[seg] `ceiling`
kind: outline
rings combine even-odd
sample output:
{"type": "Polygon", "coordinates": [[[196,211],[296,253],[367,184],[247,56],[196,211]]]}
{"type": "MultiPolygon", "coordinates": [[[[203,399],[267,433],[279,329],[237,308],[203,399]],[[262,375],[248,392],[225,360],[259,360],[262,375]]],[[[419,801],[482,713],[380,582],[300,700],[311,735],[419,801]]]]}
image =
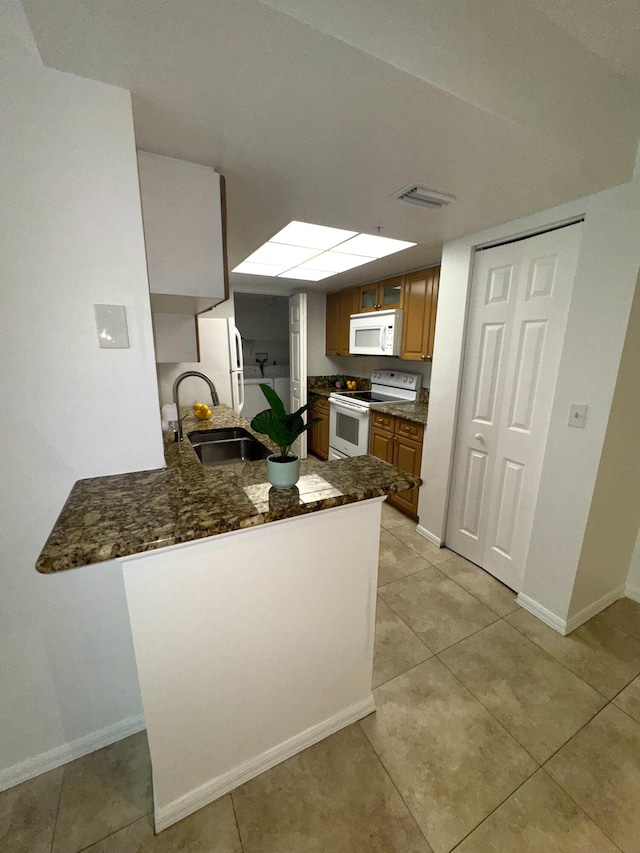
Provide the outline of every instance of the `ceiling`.
{"type": "Polygon", "coordinates": [[[251,291],[333,290],[438,261],[442,242],[630,180],[640,131],[640,4],[635,0],[484,0],[308,0],[135,0],[22,0],[44,65],[130,89],[138,148],[215,166],[227,179],[229,261],[233,267],[293,219],[369,233],[417,242],[417,247],[314,284],[232,274],[233,288],[251,291]],[[431,211],[398,202],[392,194],[413,181],[457,195],[457,201],[444,211],[431,211]]]}

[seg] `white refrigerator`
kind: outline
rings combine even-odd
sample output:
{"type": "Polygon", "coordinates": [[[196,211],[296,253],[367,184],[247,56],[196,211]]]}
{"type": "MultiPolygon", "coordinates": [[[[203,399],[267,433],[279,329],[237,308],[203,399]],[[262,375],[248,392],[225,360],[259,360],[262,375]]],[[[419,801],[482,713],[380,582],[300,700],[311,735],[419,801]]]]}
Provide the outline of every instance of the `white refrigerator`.
{"type": "Polygon", "coordinates": [[[245,400],[244,389],[242,340],[233,318],[214,318],[198,317],[198,325],[200,360],[198,369],[211,378],[217,390],[220,402],[231,407],[238,413],[242,412],[245,400]]]}

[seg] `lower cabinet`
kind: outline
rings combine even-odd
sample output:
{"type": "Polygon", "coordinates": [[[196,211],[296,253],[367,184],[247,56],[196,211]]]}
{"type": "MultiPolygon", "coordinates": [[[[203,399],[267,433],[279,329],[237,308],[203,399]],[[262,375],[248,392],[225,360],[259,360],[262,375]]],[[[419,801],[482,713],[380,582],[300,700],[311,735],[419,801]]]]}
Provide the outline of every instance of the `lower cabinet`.
{"type": "Polygon", "coordinates": [[[329,453],[329,404],[327,398],[321,398],[308,409],[308,420],[318,417],[322,419],[320,423],[313,425],[308,432],[308,449],[317,456],[326,461],[329,453]]]}
{"type": "MultiPolygon", "coordinates": [[[[403,471],[419,476],[421,467],[424,426],[402,418],[374,412],[370,432],[370,454],[395,465],[403,471]]],[[[390,495],[387,501],[416,520],[419,489],[409,490],[390,495]]]]}

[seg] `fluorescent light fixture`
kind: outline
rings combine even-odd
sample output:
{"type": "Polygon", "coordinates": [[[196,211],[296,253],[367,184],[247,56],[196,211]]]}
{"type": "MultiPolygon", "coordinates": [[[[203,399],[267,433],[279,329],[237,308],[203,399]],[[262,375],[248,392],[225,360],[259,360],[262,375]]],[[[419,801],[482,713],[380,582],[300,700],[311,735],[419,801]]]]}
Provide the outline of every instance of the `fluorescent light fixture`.
{"type": "Polygon", "coordinates": [[[288,266],[284,265],[261,264],[245,261],[235,267],[233,271],[248,274],[270,276],[274,277],[285,271],[288,266]]]}
{"type": "Polygon", "coordinates": [[[340,245],[339,250],[341,252],[364,256],[371,256],[377,259],[416,245],[415,243],[403,241],[377,236],[365,234],[359,234],[340,245]]]}
{"type": "Polygon", "coordinates": [[[331,248],[356,235],[358,232],[344,230],[297,221],[292,221],[273,237],[268,242],[323,250],[331,248]]]}
{"type": "Polygon", "coordinates": [[[335,271],[318,270],[310,269],[303,267],[295,267],[295,268],[279,274],[278,277],[291,279],[295,279],[313,281],[318,281],[331,276],[335,275],[335,271]]]}
{"type": "Polygon", "coordinates": [[[376,259],[375,257],[367,257],[345,254],[341,252],[331,250],[318,255],[304,264],[305,268],[310,269],[318,269],[335,273],[345,271],[370,262],[376,259]]]}
{"type": "Polygon", "coordinates": [[[319,253],[319,250],[314,248],[304,248],[293,245],[280,244],[269,241],[261,246],[246,259],[246,262],[252,263],[271,264],[280,266],[286,269],[299,265],[312,258],[319,253]]]}
{"type": "Polygon", "coordinates": [[[416,245],[415,243],[296,221],[293,221],[233,269],[233,272],[313,281],[317,281],[416,245]]]}

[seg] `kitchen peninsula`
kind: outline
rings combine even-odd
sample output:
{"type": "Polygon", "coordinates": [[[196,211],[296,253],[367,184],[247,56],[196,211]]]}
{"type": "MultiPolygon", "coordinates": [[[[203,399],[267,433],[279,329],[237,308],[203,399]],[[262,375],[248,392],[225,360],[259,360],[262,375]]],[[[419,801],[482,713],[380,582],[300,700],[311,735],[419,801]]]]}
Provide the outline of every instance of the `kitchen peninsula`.
{"type": "MultiPolygon", "coordinates": [[[[385,495],[418,486],[419,479],[371,456],[331,461],[303,460],[298,488],[279,492],[269,487],[264,460],[210,468],[202,465],[187,438],[179,445],[166,440],[166,468],[77,481],[36,564],[40,572],[53,573],[112,560],[115,572],[122,570],[152,762],[156,830],[161,830],[283,760],[374,710],[371,687],[380,510],[385,495]]],[[[250,425],[230,408],[218,406],[211,421],[185,420],[185,435],[195,430],[250,425]]]]}

